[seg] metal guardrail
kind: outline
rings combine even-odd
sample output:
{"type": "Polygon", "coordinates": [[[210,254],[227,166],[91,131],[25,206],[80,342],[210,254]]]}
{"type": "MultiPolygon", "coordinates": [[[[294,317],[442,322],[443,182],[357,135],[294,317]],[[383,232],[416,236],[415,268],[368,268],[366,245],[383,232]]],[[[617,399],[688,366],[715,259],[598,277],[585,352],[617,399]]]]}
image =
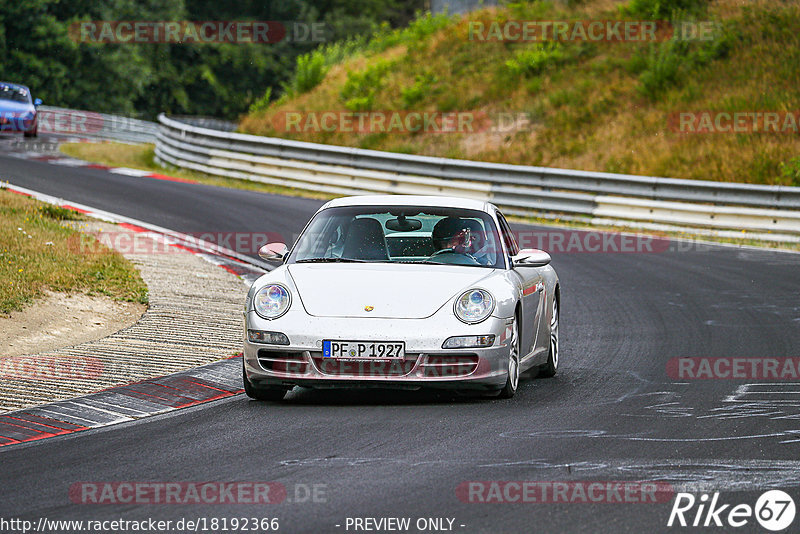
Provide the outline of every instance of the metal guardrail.
{"type": "Polygon", "coordinates": [[[158,123],[122,116],[48,106],[39,106],[38,111],[38,129],[40,134],[56,134],[76,136],[81,138],[113,140],[130,143],[154,143],[158,132],[158,123]]]}
{"type": "Polygon", "coordinates": [[[633,221],[685,227],[742,230],[770,233],[777,241],[784,237],[795,240],[800,232],[800,187],[753,185],[639,176],[469,161],[401,154],[303,142],[228,132],[196,126],[161,114],[155,157],[162,163],[218,175],[335,194],[389,193],[455,195],[489,200],[511,214],[552,217],[554,213],[569,218],[633,221]]]}
{"type": "Polygon", "coordinates": [[[216,130],[230,132],[234,132],[239,125],[235,122],[211,117],[193,116],[172,116],[172,119],[194,126],[216,130]]]}

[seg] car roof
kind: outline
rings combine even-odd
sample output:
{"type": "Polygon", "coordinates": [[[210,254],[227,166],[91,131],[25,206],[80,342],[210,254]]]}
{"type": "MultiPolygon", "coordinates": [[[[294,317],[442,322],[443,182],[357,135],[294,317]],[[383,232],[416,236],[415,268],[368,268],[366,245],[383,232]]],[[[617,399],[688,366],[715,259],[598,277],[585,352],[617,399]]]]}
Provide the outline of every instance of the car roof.
{"type": "Polygon", "coordinates": [[[30,92],[27,86],[8,82],[0,81],[0,86],[7,86],[14,89],[23,89],[29,92],[30,92]]]}
{"type": "Polygon", "coordinates": [[[445,196],[407,195],[362,195],[337,198],[326,203],[322,208],[349,206],[363,206],[376,205],[399,206],[426,206],[460,208],[478,210],[486,212],[490,212],[491,203],[483,200],[445,196]]]}

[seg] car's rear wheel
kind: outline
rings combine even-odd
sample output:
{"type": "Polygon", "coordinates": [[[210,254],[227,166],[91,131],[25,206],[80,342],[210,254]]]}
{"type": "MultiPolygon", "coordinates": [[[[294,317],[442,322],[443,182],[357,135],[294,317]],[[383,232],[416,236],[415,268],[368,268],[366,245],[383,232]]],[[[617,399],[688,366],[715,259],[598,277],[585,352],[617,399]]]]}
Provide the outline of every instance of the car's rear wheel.
{"type": "Polygon", "coordinates": [[[23,133],[24,137],[28,138],[37,137],[38,135],[38,125],[31,130],[30,131],[26,131],[23,133]]]}
{"type": "Polygon", "coordinates": [[[286,388],[276,387],[258,387],[252,384],[248,378],[244,369],[244,361],[243,364],[243,379],[244,389],[247,396],[253,399],[261,401],[268,401],[277,402],[283,400],[288,390],[286,388]]]}
{"type": "Polygon", "coordinates": [[[498,395],[499,398],[510,398],[514,396],[518,387],[520,375],[520,361],[519,340],[518,323],[516,315],[513,320],[511,329],[512,331],[509,350],[508,369],[508,377],[505,385],[498,395]]]}
{"type": "Polygon", "coordinates": [[[558,369],[559,361],[559,311],[558,300],[554,297],[552,315],[550,323],[550,342],[548,359],[546,363],[539,367],[538,376],[547,378],[555,375],[558,369]]]}

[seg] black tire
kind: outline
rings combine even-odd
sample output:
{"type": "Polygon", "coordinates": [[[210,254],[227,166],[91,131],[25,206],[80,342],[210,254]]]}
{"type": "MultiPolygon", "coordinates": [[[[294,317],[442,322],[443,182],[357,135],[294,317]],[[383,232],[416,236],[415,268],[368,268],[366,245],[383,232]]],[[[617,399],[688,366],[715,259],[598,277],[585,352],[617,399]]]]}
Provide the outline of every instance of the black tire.
{"type": "Polygon", "coordinates": [[[559,309],[558,301],[554,296],[553,305],[553,315],[551,316],[550,331],[550,344],[548,352],[548,358],[547,362],[539,367],[537,376],[545,378],[553,377],[557,373],[559,362],[559,309]]]}
{"type": "Polygon", "coordinates": [[[38,126],[37,126],[31,131],[27,131],[23,132],[24,137],[27,138],[31,138],[38,137],[38,126]]]}
{"type": "Polygon", "coordinates": [[[520,355],[519,324],[518,317],[515,316],[512,326],[512,345],[510,349],[509,360],[509,371],[507,380],[505,385],[498,394],[498,398],[505,399],[509,399],[514,396],[518,388],[520,377],[520,355]]]}
{"type": "Polygon", "coordinates": [[[278,387],[257,387],[252,384],[247,377],[244,367],[244,361],[243,364],[243,382],[246,395],[250,398],[255,400],[277,402],[282,401],[288,391],[286,388],[278,387]]]}

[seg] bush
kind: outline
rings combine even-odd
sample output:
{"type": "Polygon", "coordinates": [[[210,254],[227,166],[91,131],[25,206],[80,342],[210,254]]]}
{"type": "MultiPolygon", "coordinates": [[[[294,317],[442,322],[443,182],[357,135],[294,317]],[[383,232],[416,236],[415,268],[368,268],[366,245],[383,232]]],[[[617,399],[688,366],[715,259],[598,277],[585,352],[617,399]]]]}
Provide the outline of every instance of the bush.
{"type": "Polygon", "coordinates": [[[268,87],[264,95],[252,103],[249,109],[248,113],[252,114],[261,112],[265,111],[269,108],[272,92],[272,87],[268,87]]]}
{"type": "Polygon", "coordinates": [[[641,84],[638,89],[640,94],[654,100],[667,89],[679,85],[683,74],[700,68],[717,59],[727,56],[737,37],[735,32],[731,28],[720,26],[715,39],[708,41],[683,41],[674,39],[660,43],[652,43],[646,54],[642,53],[636,54],[630,59],[627,65],[629,71],[639,74],[641,84]]]}
{"type": "MultiPolygon", "coordinates": [[[[282,85],[285,95],[291,97],[308,92],[321,83],[330,67],[360,53],[379,53],[393,46],[404,45],[411,47],[424,42],[426,37],[452,23],[454,18],[445,14],[434,15],[417,13],[416,18],[407,28],[392,30],[385,21],[371,37],[359,36],[329,44],[297,58],[294,72],[290,80],[282,85]]],[[[369,98],[355,97],[353,105],[364,105],[369,98]]]]}
{"type": "Polygon", "coordinates": [[[288,94],[295,96],[309,91],[318,85],[324,78],[327,71],[325,64],[325,59],[322,51],[315,51],[299,56],[297,59],[295,71],[293,77],[288,83],[283,86],[284,91],[288,94]]]}
{"type": "Polygon", "coordinates": [[[512,58],[506,61],[505,65],[509,74],[515,77],[524,76],[534,76],[539,74],[546,69],[564,62],[569,58],[562,45],[554,41],[549,41],[539,44],[517,51],[512,58]]]}
{"type": "Polygon", "coordinates": [[[428,94],[432,92],[432,85],[438,81],[437,77],[429,73],[421,75],[417,75],[415,79],[415,83],[409,87],[401,89],[401,99],[403,109],[408,109],[415,104],[423,99],[428,94]]]}
{"type": "Polygon", "coordinates": [[[631,0],[628,4],[621,7],[620,10],[623,15],[659,20],[671,20],[674,13],[680,11],[690,15],[699,15],[705,13],[710,0],[631,0]]]}
{"type": "Polygon", "coordinates": [[[681,41],[669,41],[668,42],[650,46],[645,68],[641,73],[639,91],[642,95],[654,100],[664,91],[677,84],[682,63],[684,59],[684,47],[681,41]]]}
{"type": "Polygon", "coordinates": [[[386,60],[379,60],[360,72],[348,72],[347,79],[340,93],[341,98],[345,101],[345,107],[352,111],[366,111],[371,109],[375,93],[383,86],[385,74],[392,68],[392,63],[386,60]]]}
{"type": "Polygon", "coordinates": [[[295,70],[290,80],[282,86],[285,95],[294,96],[308,92],[321,83],[331,66],[341,62],[359,52],[364,46],[367,40],[363,37],[355,37],[347,40],[333,43],[318,48],[310,53],[299,56],[296,62],[295,70]]]}
{"type": "Polygon", "coordinates": [[[406,28],[391,30],[388,24],[383,23],[370,39],[365,49],[372,53],[379,53],[394,46],[405,45],[412,48],[421,43],[425,42],[426,38],[436,32],[448,26],[457,19],[445,13],[434,15],[417,13],[416,17],[406,28]]]}
{"type": "Polygon", "coordinates": [[[800,157],[796,157],[786,162],[780,162],[780,168],[781,176],[787,180],[787,185],[800,186],[800,157]]]}

